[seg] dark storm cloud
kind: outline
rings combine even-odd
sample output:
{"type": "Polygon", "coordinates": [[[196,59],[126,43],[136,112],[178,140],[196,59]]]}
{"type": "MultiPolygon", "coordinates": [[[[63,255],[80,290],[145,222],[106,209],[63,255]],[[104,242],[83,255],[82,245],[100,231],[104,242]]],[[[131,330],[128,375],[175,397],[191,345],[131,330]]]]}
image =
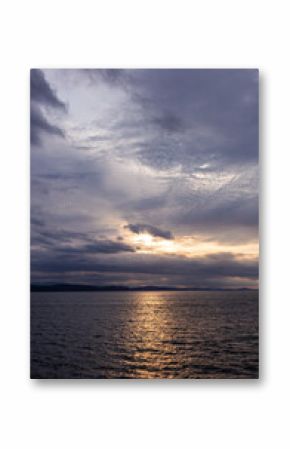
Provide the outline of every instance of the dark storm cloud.
{"type": "Polygon", "coordinates": [[[124,252],[135,252],[135,249],[131,246],[119,240],[116,241],[104,238],[100,239],[97,239],[87,233],[76,232],[57,229],[53,231],[46,230],[44,227],[44,223],[39,219],[32,218],[31,223],[33,227],[32,230],[32,236],[31,241],[32,245],[42,246],[47,250],[70,257],[70,256],[84,254],[86,257],[90,255],[99,253],[106,254],[114,254],[124,252]]]}
{"type": "Polygon", "coordinates": [[[254,70],[136,70],[131,72],[130,81],[131,90],[138,95],[133,96],[142,106],[145,119],[164,130],[169,131],[168,135],[162,135],[154,136],[154,140],[147,140],[139,154],[142,161],[158,168],[168,167],[180,164],[186,170],[197,163],[211,162],[217,167],[228,165],[257,161],[258,153],[258,72],[254,70]],[[180,131],[184,132],[182,139],[172,139],[172,135],[180,131]]]}
{"type": "Polygon", "coordinates": [[[46,80],[43,73],[40,69],[32,69],[31,72],[30,83],[31,81],[31,100],[54,108],[58,108],[64,110],[66,109],[65,103],[60,100],[57,96],[55,92],[46,80]]]}
{"type": "Polygon", "coordinates": [[[78,232],[73,232],[60,229],[56,229],[52,231],[47,230],[43,221],[39,219],[32,217],[31,222],[32,227],[31,231],[31,241],[32,245],[40,245],[49,246],[52,250],[57,249],[60,245],[72,244],[76,239],[87,240],[88,236],[78,232]],[[41,222],[43,224],[39,226],[41,222]]]}
{"type": "Polygon", "coordinates": [[[30,120],[30,139],[32,145],[41,145],[43,134],[48,134],[56,136],[64,137],[64,131],[57,125],[51,123],[46,117],[44,111],[47,108],[51,108],[63,111],[66,111],[66,105],[59,99],[54,91],[46,80],[42,71],[38,69],[32,69],[30,76],[30,97],[31,101],[30,120]]]}
{"type": "MultiPolygon", "coordinates": [[[[79,189],[81,186],[83,189],[87,186],[92,189],[100,188],[102,181],[102,175],[101,171],[94,170],[96,171],[81,170],[79,166],[78,167],[70,166],[66,169],[61,166],[57,168],[56,167],[53,173],[49,172],[40,174],[42,176],[35,176],[31,184],[37,186],[38,189],[45,186],[49,187],[50,191],[61,191],[65,192],[71,190],[79,189]]],[[[83,168],[87,168],[86,166],[83,168]]]]}
{"type": "Polygon", "coordinates": [[[44,221],[38,218],[31,216],[31,221],[30,219],[31,225],[31,226],[42,227],[44,226],[44,221]]]}
{"type": "Polygon", "coordinates": [[[177,257],[142,255],[135,254],[134,259],[126,257],[119,258],[107,256],[106,259],[94,258],[79,252],[72,253],[60,252],[56,257],[52,254],[48,254],[46,258],[38,258],[37,256],[32,259],[32,270],[36,278],[38,272],[43,272],[50,273],[56,276],[67,273],[74,273],[77,278],[81,273],[91,277],[92,282],[95,274],[105,273],[110,274],[123,274],[125,282],[128,276],[135,276],[135,280],[140,276],[152,276],[157,277],[168,276],[168,284],[178,282],[178,285],[191,285],[192,287],[215,283],[217,286],[226,278],[231,279],[234,281],[236,277],[255,280],[258,274],[258,269],[257,262],[246,260],[242,261],[237,259],[233,255],[228,253],[192,259],[177,257]]]}
{"type": "Polygon", "coordinates": [[[227,234],[231,233],[231,241],[235,233],[238,241],[243,238],[247,240],[249,231],[255,238],[258,230],[259,212],[258,196],[254,195],[244,194],[235,195],[230,192],[219,192],[212,194],[197,195],[195,201],[184,200],[184,204],[174,206],[174,211],[169,218],[173,226],[189,227],[196,232],[209,233],[218,237],[219,234],[224,234],[223,241],[227,234]]]}
{"type": "Polygon", "coordinates": [[[121,82],[119,81],[123,79],[124,79],[125,71],[121,69],[102,69],[101,68],[100,73],[104,80],[108,82],[113,84],[121,82]]]}
{"type": "Polygon", "coordinates": [[[56,136],[64,137],[64,133],[62,129],[57,126],[50,123],[48,121],[44,116],[42,112],[39,108],[32,104],[31,106],[30,125],[30,131],[31,143],[37,145],[41,144],[41,136],[44,134],[48,134],[56,136]]]}
{"type": "Polygon", "coordinates": [[[131,246],[120,241],[103,240],[99,240],[94,242],[93,242],[84,246],[83,249],[86,253],[90,253],[93,254],[98,253],[111,254],[123,252],[135,252],[135,249],[131,246]]]}
{"type": "Polygon", "coordinates": [[[147,224],[129,224],[124,227],[130,230],[130,231],[136,234],[145,233],[147,233],[155,237],[160,237],[166,239],[172,239],[174,238],[173,234],[169,231],[161,229],[157,227],[147,224]]]}
{"type": "Polygon", "coordinates": [[[169,113],[170,114],[164,114],[163,116],[152,119],[153,124],[155,124],[163,130],[170,132],[180,132],[184,130],[184,125],[181,119],[176,116],[169,113]]]}

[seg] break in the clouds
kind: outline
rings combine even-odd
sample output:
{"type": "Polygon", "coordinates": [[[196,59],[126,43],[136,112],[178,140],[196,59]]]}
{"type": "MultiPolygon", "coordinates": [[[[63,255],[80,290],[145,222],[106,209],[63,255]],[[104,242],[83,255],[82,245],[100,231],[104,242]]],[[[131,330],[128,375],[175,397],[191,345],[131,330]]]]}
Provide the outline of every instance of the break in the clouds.
{"type": "Polygon", "coordinates": [[[66,282],[99,284],[192,286],[197,287],[256,287],[258,273],[258,72],[253,70],[45,70],[33,69],[31,73],[31,216],[32,282],[66,282]]]}

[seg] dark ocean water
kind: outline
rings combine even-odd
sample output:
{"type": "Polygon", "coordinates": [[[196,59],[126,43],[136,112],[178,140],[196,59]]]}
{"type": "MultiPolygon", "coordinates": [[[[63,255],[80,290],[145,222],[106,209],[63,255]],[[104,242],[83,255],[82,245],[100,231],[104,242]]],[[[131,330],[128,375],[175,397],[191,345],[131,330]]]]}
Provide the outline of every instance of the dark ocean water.
{"type": "Polygon", "coordinates": [[[258,292],[91,292],[31,293],[31,378],[38,378],[258,378],[258,292]]]}

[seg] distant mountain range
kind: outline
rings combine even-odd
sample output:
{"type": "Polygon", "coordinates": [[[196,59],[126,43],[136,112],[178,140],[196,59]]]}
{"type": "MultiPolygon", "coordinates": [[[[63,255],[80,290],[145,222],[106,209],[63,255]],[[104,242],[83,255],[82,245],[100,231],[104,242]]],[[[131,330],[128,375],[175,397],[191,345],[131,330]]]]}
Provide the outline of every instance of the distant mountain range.
{"type": "Polygon", "coordinates": [[[47,285],[33,284],[31,286],[31,292],[61,292],[65,291],[69,292],[88,291],[129,291],[252,291],[257,289],[243,288],[198,288],[190,287],[182,288],[178,287],[162,286],[151,286],[133,287],[118,285],[96,286],[91,285],[73,284],[51,284],[47,285]]]}

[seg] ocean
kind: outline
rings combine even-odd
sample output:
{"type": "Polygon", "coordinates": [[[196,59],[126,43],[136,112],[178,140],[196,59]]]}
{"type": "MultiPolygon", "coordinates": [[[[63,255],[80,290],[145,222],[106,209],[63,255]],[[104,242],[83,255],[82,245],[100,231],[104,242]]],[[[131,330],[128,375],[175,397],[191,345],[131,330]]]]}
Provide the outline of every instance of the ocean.
{"type": "Polygon", "coordinates": [[[258,326],[258,291],[217,292],[160,291],[158,292],[43,292],[31,293],[31,378],[44,379],[62,379],[127,378],[131,379],[180,378],[208,379],[213,378],[258,378],[259,369],[258,352],[259,343],[258,326]]]}

